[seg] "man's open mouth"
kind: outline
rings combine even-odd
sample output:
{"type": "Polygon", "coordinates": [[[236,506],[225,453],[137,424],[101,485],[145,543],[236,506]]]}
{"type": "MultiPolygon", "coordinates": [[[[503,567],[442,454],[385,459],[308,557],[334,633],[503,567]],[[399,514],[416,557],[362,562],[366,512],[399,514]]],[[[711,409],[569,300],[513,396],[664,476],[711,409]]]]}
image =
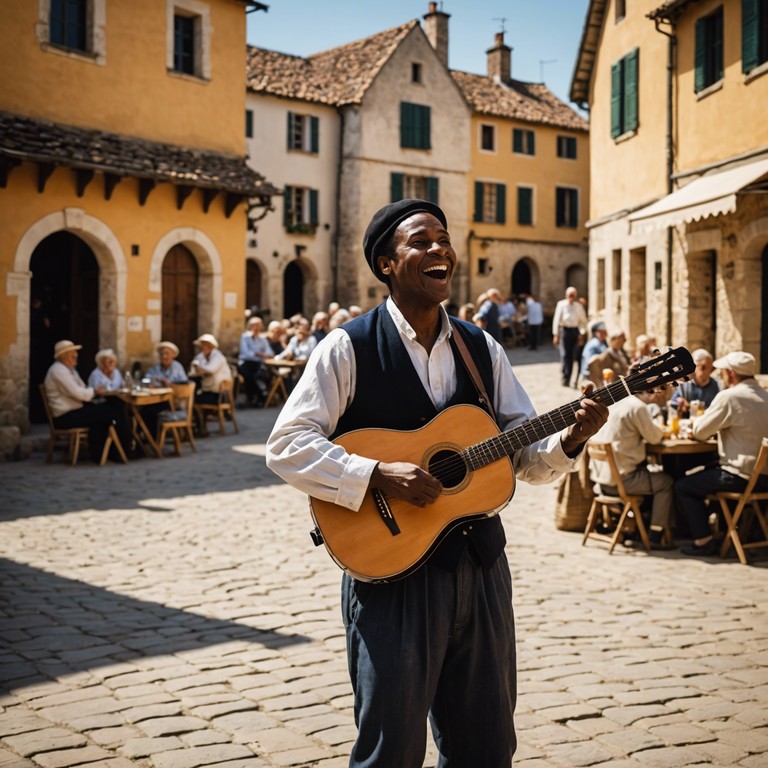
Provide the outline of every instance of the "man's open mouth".
{"type": "Polygon", "coordinates": [[[426,268],[422,272],[427,276],[433,279],[439,280],[446,279],[449,273],[449,268],[445,265],[437,265],[426,268]]]}

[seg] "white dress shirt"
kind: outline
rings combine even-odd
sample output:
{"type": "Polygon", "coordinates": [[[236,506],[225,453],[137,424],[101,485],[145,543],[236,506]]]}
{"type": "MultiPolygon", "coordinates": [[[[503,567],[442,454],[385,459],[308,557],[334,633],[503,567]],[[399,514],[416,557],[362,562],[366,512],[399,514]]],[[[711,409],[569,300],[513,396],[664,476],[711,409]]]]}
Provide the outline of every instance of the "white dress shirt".
{"type": "Polygon", "coordinates": [[[203,352],[198,353],[193,359],[191,375],[202,375],[201,390],[208,392],[219,392],[221,382],[232,379],[231,371],[226,358],[219,349],[215,348],[210,352],[210,357],[206,358],[203,352]]]}
{"type": "Polygon", "coordinates": [[[49,369],[44,380],[44,384],[49,404],[54,418],[82,407],[83,403],[91,401],[94,396],[94,389],[86,386],[76,369],[68,367],[59,361],[55,361],[49,369]]]}
{"type": "Polygon", "coordinates": [[[113,391],[121,389],[124,385],[123,378],[119,371],[115,368],[112,373],[112,378],[108,377],[98,366],[89,374],[88,382],[88,386],[95,389],[102,386],[107,391],[113,391]]]}
{"type": "Polygon", "coordinates": [[[557,303],[555,313],[553,318],[552,333],[553,337],[559,335],[561,328],[579,328],[584,333],[587,323],[587,318],[585,310],[582,304],[577,301],[571,302],[567,299],[563,299],[557,303]]]}
{"type": "MultiPolygon", "coordinates": [[[[328,439],[355,395],[356,361],[351,339],[342,327],[330,332],[310,356],[306,369],[279,415],[267,443],[267,465],[282,478],[309,495],[356,511],[362,503],[377,460],[349,453],[328,439]]],[[[416,340],[416,334],[390,297],[386,306],[425,390],[437,408],[442,409],[454,393],[456,385],[455,360],[449,340],[451,331],[447,313],[441,308],[442,328],[430,354],[416,340]]],[[[499,421],[507,429],[526,422],[536,415],[528,396],[516,378],[503,348],[485,332],[492,363],[495,395],[494,405],[499,421]]],[[[581,456],[571,459],[565,455],[560,442],[560,432],[516,452],[512,458],[517,479],[534,484],[546,483],[577,467],[581,456]]]]}

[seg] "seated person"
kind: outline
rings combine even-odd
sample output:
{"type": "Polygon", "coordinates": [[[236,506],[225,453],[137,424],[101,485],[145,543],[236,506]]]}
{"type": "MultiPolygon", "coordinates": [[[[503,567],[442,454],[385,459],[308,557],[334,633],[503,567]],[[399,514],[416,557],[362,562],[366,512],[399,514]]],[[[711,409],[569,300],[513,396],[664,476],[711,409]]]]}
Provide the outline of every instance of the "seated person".
{"type": "MultiPolygon", "coordinates": [[[[627,493],[638,495],[652,495],[651,527],[650,536],[652,546],[657,549],[664,548],[672,544],[673,479],[664,472],[649,470],[646,461],[646,443],[659,443],[663,438],[663,429],[653,421],[648,405],[654,396],[647,392],[626,397],[611,408],[608,420],[593,438],[594,442],[611,443],[617,467],[627,493]]],[[[609,463],[592,459],[591,478],[605,494],[616,495],[617,488],[611,485],[611,473],[609,463]]]]}
{"type": "MultiPolygon", "coordinates": [[[[692,544],[680,548],[683,555],[706,556],[717,554],[719,547],[709,528],[709,508],[706,501],[708,495],[721,491],[742,492],[746,486],[753,471],[762,440],[768,433],[768,394],[755,379],[756,363],[754,356],[738,350],[714,361],[713,366],[720,370],[724,389],[716,395],[706,412],[692,424],[692,437],[703,441],[717,434],[718,440],[719,464],[689,475],[676,481],[675,492],[678,507],[686,519],[693,538],[692,544]]],[[[764,474],[758,481],[755,490],[759,492],[768,491],[768,475],[764,474]]]]}
{"type": "Polygon", "coordinates": [[[311,334],[311,327],[309,321],[302,317],[297,323],[295,328],[295,332],[291,337],[285,350],[274,356],[276,360],[306,360],[317,345],[317,341],[311,334]]]}
{"type": "Polygon", "coordinates": [[[68,340],[60,340],[55,344],[54,353],[55,361],[48,370],[44,383],[46,394],[53,417],[54,426],[61,429],[67,429],[75,427],[86,427],[89,433],[88,446],[91,459],[98,464],[107,439],[109,427],[114,425],[123,448],[127,454],[131,454],[131,434],[123,409],[117,409],[105,404],[98,404],[91,402],[95,395],[104,393],[105,389],[101,386],[95,388],[86,386],[76,369],[78,351],[83,347],[68,340]]]}
{"type": "Polygon", "coordinates": [[[276,355],[282,352],[286,347],[285,336],[286,338],[285,330],[281,322],[273,319],[268,325],[266,338],[271,348],[273,355],[276,355]]]}
{"type": "Polygon", "coordinates": [[[601,354],[608,348],[607,339],[608,333],[604,322],[596,322],[591,325],[591,330],[592,336],[586,343],[582,352],[580,366],[580,374],[583,386],[591,380],[597,388],[603,385],[602,374],[594,381],[590,377],[589,365],[593,357],[601,354]]]}
{"type": "Polygon", "coordinates": [[[268,340],[262,336],[263,322],[260,317],[255,316],[248,319],[246,331],[241,335],[239,346],[238,372],[243,378],[245,386],[246,398],[249,404],[258,407],[264,404],[271,376],[262,364],[263,359],[272,358],[274,354],[268,340]]]}
{"type": "Polygon", "coordinates": [[[191,376],[201,377],[201,383],[195,396],[195,401],[200,404],[217,404],[219,399],[220,384],[224,381],[232,381],[232,374],[227,359],[219,349],[218,340],[211,334],[207,332],[194,341],[202,350],[193,358],[191,365],[191,376]]]}
{"type": "Polygon", "coordinates": [[[670,399],[670,404],[678,407],[678,415],[682,418],[689,417],[690,403],[697,400],[703,402],[706,407],[710,406],[715,397],[720,391],[720,386],[717,380],[712,377],[714,369],[712,355],[706,350],[701,348],[694,351],[692,355],[696,367],[691,380],[684,382],[679,386],[670,399]]]}
{"type": "Polygon", "coordinates": [[[116,355],[112,349],[101,349],[95,356],[96,367],[89,376],[88,381],[88,387],[102,391],[114,391],[122,389],[124,385],[123,378],[117,367],[117,359],[116,355]]]}
{"type": "Polygon", "coordinates": [[[626,337],[622,330],[614,330],[608,336],[608,347],[598,355],[593,355],[588,362],[589,379],[597,384],[598,381],[602,385],[605,369],[611,369],[616,377],[627,375],[630,363],[629,357],[624,349],[626,337]]]}
{"type": "Polygon", "coordinates": [[[147,370],[146,376],[150,378],[150,387],[167,387],[175,383],[185,383],[189,380],[187,374],[182,365],[176,359],[179,353],[177,345],[169,341],[161,341],[156,346],[159,362],[147,370]]]}

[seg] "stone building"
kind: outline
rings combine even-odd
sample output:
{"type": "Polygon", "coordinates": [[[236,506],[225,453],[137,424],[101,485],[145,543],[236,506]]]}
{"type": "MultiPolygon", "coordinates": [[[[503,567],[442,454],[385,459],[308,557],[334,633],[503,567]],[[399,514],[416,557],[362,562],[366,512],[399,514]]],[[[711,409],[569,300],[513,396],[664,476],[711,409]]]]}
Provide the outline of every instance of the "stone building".
{"type": "Polygon", "coordinates": [[[595,307],[610,326],[622,326],[630,336],[646,331],[654,332],[660,344],[708,347],[716,356],[740,348],[757,356],[762,374],[768,372],[768,122],[765,118],[768,99],[768,4],[761,0],[645,0],[629,3],[618,0],[590,0],[571,87],[571,99],[589,107],[591,118],[591,203],[589,227],[590,291],[595,307]]]}
{"type": "Polygon", "coordinates": [[[43,2],[12,3],[4,12],[0,33],[0,263],[4,278],[0,299],[0,423],[8,440],[1,452],[7,454],[30,421],[44,419],[38,393],[57,339],[69,338],[83,345],[78,366],[86,379],[98,348],[111,347],[117,352],[121,369],[154,361],[154,345],[162,336],[178,343],[183,363],[191,360],[193,339],[205,330],[218,334],[224,344],[235,343],[242,326],[244,303],[244,247],[248,218],[269,206],[275,189],[245,163],[243,127],[245,80],[244,51],[246,9],[260,4],[233,0],[145,0],[108,4],[104,0],[61,3],[43,2]]]}

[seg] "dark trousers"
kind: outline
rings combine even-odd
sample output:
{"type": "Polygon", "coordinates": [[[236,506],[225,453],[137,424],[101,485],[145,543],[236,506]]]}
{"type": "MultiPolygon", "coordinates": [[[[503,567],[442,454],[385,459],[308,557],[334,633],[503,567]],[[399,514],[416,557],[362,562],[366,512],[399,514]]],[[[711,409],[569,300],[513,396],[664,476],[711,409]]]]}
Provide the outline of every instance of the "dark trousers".
{"type": "Polygon", "coordinates": [[[95,462],[99,462],[108,434],[109,427],[114,424],[121,443],[125,451],[129,451],[131,446],[131,436],[127,421],[123,412],[118,409],[106,404],[84,403],[82,407],[68,412],[60,416],[54,418],[54,424],[57,428],[66,429],[77,427],[87,428],[89,433],[88,444],[90,458],[95,462]]]}
{"type": "Polygon", "coordinates": [[[244,382],[246,397],[249,403],[262,401],[266,398],[267,386],[265,382],[269,380],[270,376],[259,361],[246,360],[238,364],[238,371],[243,378],[244,382]]]}
{"type": "Polygon", "coordinates": [[[454,572],[427,564],[406,578],[387,584],[368,584],[344,575],[342,583],[342,610],[346,631],[349,670],[355,698],[354,713],[359,732],[350,757],[351,768],[421,768],[426,750],[426,726],[428,718],[440,756],[439,768],[500,768],[510,766],[516,745],[513,717],[516,698],[516,667],[511,577],[504,553],[485,571],[466,551],[454,572]]]}
{"type": "Polygon", "coordinates": [[[540,340],[540,335],[541,325],[530,325],[530,323],[527,327],[527,334],[529,345],[529,350],[537,350],[540,340]]]}
{"type": "MultiPolygon", "coordinates": [[[[705,502],[707,495],[722,491],[726,491],[739,493],[746,488],[748,481],[718,467],[705,469],[692,475],[680,478],[675,483],[675,496],[679,510],[687,522],[692,538],[701,539],[711,535],[708,520],[710,512],[719,509],[719,507],[709,507],[705,502]]],[[[768,491],[768,477],[761,477],[756,486],[757,491],[768,491]]]]}
{"type": "Polygon", "coordinates": [[[561,328],[559,334],[559,347],[562,376],[562,382],[566,385],[570,384],[574,364],[575,354],[578,343],[580,333],[578,328],[561,328]]]}

